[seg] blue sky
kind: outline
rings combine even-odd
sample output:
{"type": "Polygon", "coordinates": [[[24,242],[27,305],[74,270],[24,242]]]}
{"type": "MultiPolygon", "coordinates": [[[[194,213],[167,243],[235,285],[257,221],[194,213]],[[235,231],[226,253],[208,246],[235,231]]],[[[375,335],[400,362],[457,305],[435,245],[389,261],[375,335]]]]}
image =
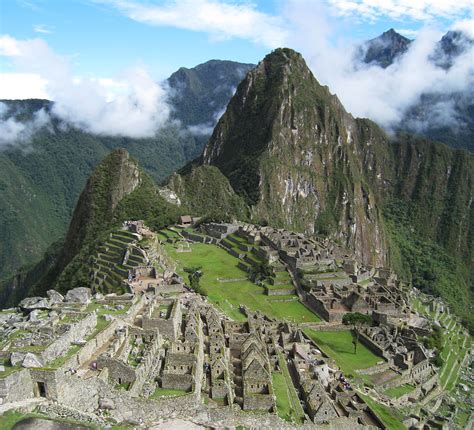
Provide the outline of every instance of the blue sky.
{"type": "MultiPolygon", "coordinates": [[[[147,8],[173,6],[174,2],[167,1],[131,2],[112,1],[67,0],[3,0],[0,4],[0,34],[6,34],[18,40],[41,38],[57,53],[71,59],[75,74],[87,76],[113,76],[131,65],[144,62],[155,78],[164,78],[181,66],[190,67],[213,58],[234,60],[244,62],[257,62],[273,47],[272,43],[252,40],[250,31],[228,34],[222,29],[208,31],[204,28],[195,30],[176,27],[176,21],[152,23],[131,16],[133,12],[122,5],[138,4],[147,8]]],[[[335,29],[333,39],[363,40],[371,38],[392,27],[399,30],[415,31],[428,24],[446,31],[454,21],[469,17],[469,2],[451,2],[458,5],[445,8],[432,6],[429,1],[420,1],[428,6],[421,10],[426,16],[416,10],[397,16],[393,9],[406,3],[394,1],[391,9],[391,1],[381,2],[388,5],[372,11],[363,8],[364,1],[352,1],[361,10],[343,11],[337,1],[311,2],[325,9],[328,19],[335,29]],[[458,11],[452,14],[454,6],[458,11]],[[426,14],[429,9],[434,13],[426,14]]],[[[241,1],[227,2],[203,2],[214,4],[227,4],[260,13],[262,17],[281,19],[273,26],[285,28],[284,16],[287,2],[266,0],[249,3],[241,1]]],[[[10,71],[14,68],[6,57],[1,60],[2,71],[10,71]]],[[[407,36],[415,35],[408,31],[407,36]]]]}

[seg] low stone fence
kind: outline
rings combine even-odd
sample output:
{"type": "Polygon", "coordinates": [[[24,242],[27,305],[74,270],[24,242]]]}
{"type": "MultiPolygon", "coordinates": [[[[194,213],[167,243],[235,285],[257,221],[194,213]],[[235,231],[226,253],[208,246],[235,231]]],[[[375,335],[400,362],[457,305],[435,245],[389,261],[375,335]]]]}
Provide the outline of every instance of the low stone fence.
{"type": "Polygon", "coordinates": [[[247,277],[243,277],[241,278],[217,278],[217,281],[221,283],[227,283],[238,282],[247,281],[248,279],[247,277]]]}
{"type": "MultiPolygon", "coordinates": [[[[365,369],[359,369],[356,371],[358,374],[365,375],[371,375],[382,372],[388,370],[393,363],[389,362],[383,362],[385,363],[375,365],[365,369]]],[[[381,357],[381,361],[383,360],[381,357]]]]}
{"type": "Polygon", "coordinates": [[[345,331],[349,330],[349,327],[343,324],[329,324],[325,323],[327,324],[315,324],[311,325],[311,328],[316,331],[345,331]]]}
{"type": "Polygon", "coordinates": [[[272,296],[287,295],[291,295],[295,293],[295,289],[294,287],[286,288],[280,288],[280,289],[265,287],[265,291],[267,295],[272,296]]]}
{"type": "Polygon", "coordinates": [[[56,404],[52,404],[50,403],[45,405],[40,405],[38,408],[38,412],[46,415],[49,417],[57,418],[63,420],[69,420],[83,422],[102,427],[105,423],[105,421],[97,416],[93,414],[81,412],[75,409],[70,408],[64,405],[56,404]]]}

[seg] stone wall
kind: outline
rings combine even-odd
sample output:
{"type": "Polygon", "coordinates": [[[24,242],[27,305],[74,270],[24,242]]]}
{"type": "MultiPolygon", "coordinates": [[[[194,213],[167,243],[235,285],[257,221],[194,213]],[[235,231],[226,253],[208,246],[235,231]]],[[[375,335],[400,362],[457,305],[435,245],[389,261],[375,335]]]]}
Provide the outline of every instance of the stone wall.
{"type": "Polygon", "coordinates": [[[244,395],[243,405],[243,409],[246,411],[252,410],[269,411],[273,408],[274,404],[274,400],[272,395],[264,394],[250,394],[248,393],[244,395]]]}
{"type": "Polygon", "coordinates": [[[305,295],[305,301],[308,306],[312,310],[317,313],[320,317],[324,319],[325,321],[330,322],[334,321],[335,319],[328,311],[323,303],[318,299],[311,294],[307,293],[305,295]]]}
{"type": "Polygon", "coordinates": [[[130,388],[130,392],[132,396],[138,396],[152,369],[155,367],[156,361],[161,360],[163,354],[160,350],[162,343],[162,337],[158,334],[152,339],[150,344],[147,350],[142,359],[141,363],[137,367],[135,371],[135,380],[130,388]]]}
{"type": "Polygon", "coordinates": [[[360,342],[373,352],[375,354],[382,357],[385,357],[385,351],[374,342],[367,336],[363,333],[360,333],[359,338],[360,342]]]}
{"type": "Polygon", "coordinates": [[[35,369],[30,369],[30,373],[33,386],[33,390],[34,396],[39,396],[39,389],[37,385],[39,383],[44,384],[44,388],[47,399],[53,400],[57,398],[62,384],[62,379],[63,373],[59,370],[35,369]]]}
{"type": "Polygon", "coordinates": [[[34,396],[33,389],[33,384],[29,370],[26,369],[20,370],[4,378],[0,379],[0,398],[4,398],[3,403],[20,401],[34,396]]]}
{"type": "Polygon", "coordinates": [[[167,373],[162,375],[162,388],[169,389],[176,389],[186,391],[192,391],[194,384],[194,378],[193,374],[175,374],[167,373]]]}
{"type": "Polygon", "coordinates": [[[91,359],[95,352],[99,348],[110,340],[114,334],[116,329],[123,323],[118,320],[114,320],[104,329],[99,333],[92,339],[87,342],[82,348],[67,361],[63,367],[63,369],[76,368],[81,366],[85,363],[91,359]]]}
{"type": "Polygon", "coordinates": [[[171,339],[176,340],[182,317],[181,304],[180,306],[179,300],[175,300],[172,305],[172,309],[170,315],[168,319],[154,318],[152,316],[154,307],[160,303],[158,302],[152,304],[145,315],[143,315],[142,326],[144,330],[158,330],[162,335],[171,339]]]}
{"type": "Polygon", "coordinates": [[[278,289],[265,287],[265,291],[267,295],[271,296],[286,295],[291,295],[295,293],[295,289],[293,287],[291,288],[282,288],[278,289]]]}
{"type": "Polygon", "coordinates": [[[134,382],[136,377],[135,369],[121,361],[111,357],[99,356],[97,360],[97,366],[99,371],[105,368],[109,369],[108,370],[108,377],[111,384],[130,384],[134,382]]]}
{"type": "Polygon", "coordinates": [[[53,360],[67,352],[72,343],[75,341],[83,339],[97,326],[97,317],[94,312],[89,314],[84,318],[76,323],[70,325],[70,329],[65,333],[50,344],[41,354],[42,359],[46,363],[53,360]]]}

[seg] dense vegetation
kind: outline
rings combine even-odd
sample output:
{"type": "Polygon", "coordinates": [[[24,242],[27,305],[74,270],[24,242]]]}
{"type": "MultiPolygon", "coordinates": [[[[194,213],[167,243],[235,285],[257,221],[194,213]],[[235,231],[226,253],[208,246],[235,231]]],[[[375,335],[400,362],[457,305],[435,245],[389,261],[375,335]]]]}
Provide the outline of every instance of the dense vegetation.
{"type": "Polygon", "coordinates": [[[172,98],[172,103],[176,111],[176,117],[186,125],[199,125],[203,127],[213,127],[219,114],[225,109],[238,84],[255,65],[226,61],[212,60],[190,69],[183,67],[171,75],[167,82],[174,91],[172,98]]]}
{"type": "Polygon", "coordinates": [[[0,288],[4,295],[3,305],[12,304],[28,293],[42,294],[48,289],[54,287],[62,291],[79,286],[90,286],[90,259],[99,245],[109,234],[112,230],[128,219],[143,219],[152,227],[157,229],[174,222],[181,213],[179,208],[167,202],[159,193],[157,185],[149,175],[139,170],[137,163],[125,150],[116,150],[110,154],[96,167],[79,199],[64,243],[56,243],[42,260],[36,266],[23,268],[16,277],[3,281],[0,288]]]}
{"type": "Polygon", "coordinates": [[[408,203],[398,200],[392,200],[385,205],[384,212],[391,241],[392,264],[403,279],[412,282],[413,286],[427,293],[443,297],[461,317],[472,333],[474,329],[474,317],[471,312],[474,301],[472,286],[472,266],[470,267],[452,253],[448,253],[444,248],[430,240],[424,239],[418,230],[413,227],[417,224],[413,218],[417,212],[412,210],[408,203]]]}
{"type": "Polygon", "coordinates": [[[206,220],[225,221],[229,221],[233,219],[246,220],[248,216],[248,210],[243,199],[235,193],[226,177],[215,166],[200,166],[198,167],[191,163],[182,170],[180,175],[176,174],[171,177],[168,186],[177,193],[182,203],[192,214],[203,216],[206,220]]]}

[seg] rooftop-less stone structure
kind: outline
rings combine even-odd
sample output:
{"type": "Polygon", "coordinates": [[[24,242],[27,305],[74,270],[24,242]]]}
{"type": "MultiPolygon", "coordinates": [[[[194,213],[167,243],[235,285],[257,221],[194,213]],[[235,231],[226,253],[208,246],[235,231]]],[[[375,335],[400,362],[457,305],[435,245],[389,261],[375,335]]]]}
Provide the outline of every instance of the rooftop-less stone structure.
{"type": "MultiPolygon", "coordinates": [[[[322,317],[324,323],[312,329],[340,330],[343,313],[356,311],[372,315],[375,324],[360,332],[360,342],[381,358],[378,365],[360,371],[360,375],[370,375],[376,382],[373,389],[353,384],[351,378],[304,333],[305,326],[269,317],[242,307],[245,321],[233,321],[205,297],[188,289],[156,238],[141,222],[129,222],[124,225],[133,235],[146,235],[149,241],[143,254],[149,265],[132,267],[122,282],[129,287],[126,294],[102,294],[100,285],[70,290],[65,297],[51,289],[45,297],[26,298],[18,308],[0,312],[0,358],[4,363],[0,369],[0,407],[7,410],[21,401],[33,407],[39,404],[46,415],[74,418],[103,425],[107,420],[148,425],[177,416],[207,426],[240,425],[250,427],[285,428],[318,428],[328,422],[334,428],[385,428],[384,422],[363,396],[370,396],[378,401],[387,401],[384,392],[401,384],[413,384],[414,390],[398,400],[399,405],[415,401],[427,403],[443,395],[436,366],[430,361],[434,351],[426,349],[419,339],[430,334],[432,322],[413,311],[405,286],[389,270],[364,266],[333,244],[287,231],[244,224],[204,225],[194,233],[178,229],[166,240],[178,247],[197,241],[226,249],[246,269],[265,260],[279,274],[263,285],[267,292],[290,287],[302,303],[322,317]],[[278,417],[278,397],[282,393],[275,388],[275,374],[282,375],[300,411],[302,422],[287,422],[278,417]]],[[[416,426],[434,419],[432,415],[414,415],[405,419],[416,426]]],[[[437,312],[446,311],[443,303],[433,299],[428,306],[437,312]]]]}

